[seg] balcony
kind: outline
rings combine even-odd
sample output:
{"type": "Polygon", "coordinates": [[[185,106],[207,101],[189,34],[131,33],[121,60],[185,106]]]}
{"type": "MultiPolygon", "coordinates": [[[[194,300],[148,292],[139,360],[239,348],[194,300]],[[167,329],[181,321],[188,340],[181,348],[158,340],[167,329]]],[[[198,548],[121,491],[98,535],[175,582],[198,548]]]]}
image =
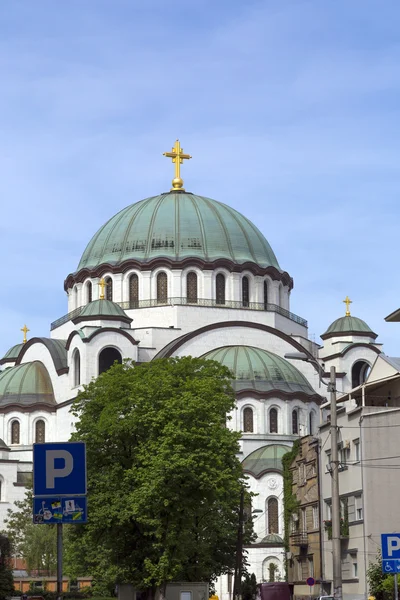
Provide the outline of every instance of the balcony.
{"type": "Polygon", "coordinates": [[[306,547],[308,546],[308,539],[307,532],[295,532],[290,535],[290,541],[293,546],[306,547]]]}
{"type": "MultiPolygon", "coordinates": [[[[307,320],[275,304],[237,301],[227,301],[223,304],[217,303],[216,299],[204,299],[198,298],[197,302],[191,301],[184,297],[173,297],[162,300],[153,299],[134,301],[117,302],[118,305],[125,310],[129,310],[165,306],[178,306],[207,307],[225,309],[229,308],[233,309],[274,312],[283,316],[305,327],[308,326],[307,320]]],[[[53,322],[50,329],[53,330],[73,319],[78,317],[85,306],[81,306],[53,322]]]]}

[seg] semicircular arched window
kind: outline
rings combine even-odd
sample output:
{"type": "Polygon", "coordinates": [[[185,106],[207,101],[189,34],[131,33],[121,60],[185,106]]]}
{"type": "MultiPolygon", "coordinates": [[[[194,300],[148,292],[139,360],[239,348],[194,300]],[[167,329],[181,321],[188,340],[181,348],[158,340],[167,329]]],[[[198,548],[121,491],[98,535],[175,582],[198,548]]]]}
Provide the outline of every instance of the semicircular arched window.
{"type": "Polygon", "coordinates": [[[249,278],[245,275],[242,279],[242,306],[245,307],[249,307],[249,291],[250,293],[249,286],[249,278]]]}
{"type": "Polygon", "coordinates": [[[92,283],[89,281],[87,285],[87,302],[90,303],[92,302],[92,283]]]}
{"type": "Polygon", "coordinates": [[[276,497],[272,497],[268,499],[267,506],[267,521],[268,534],[279,534],[279,524],[278,505],[278,501],[276,497]]]}
{"type": "Polygon", "coordinates": [[[129,281],[129,306],[131,309],[134,308],[138,308],[139,304],[139,280],[138,275],[134,273],[130,276],[129,281]]]}
{"type": "Polygon", "coordinates": [[[254,428],[253,409],[249,407],[246,407],[243,412],[243,431],[246,432],[254,432],[254,428]]]}
{"type": "Polygon", "coordinates": [[[220,305],[224,305],[225,303],[225,277],[223,274],[219,273],[216,277],[216,304],[220,305]]]}
{"type": "Polygon", "coordinates": [[[299,414],[297,409],[294,409],[292,412],[292,434],[294,435],[298,435],[299,431],[299,414]]]}
{"type": "Polygon", "coordinates": [[[13,420],[11,424],[11,444],[19,444],[20,442],[20,424],[18,420],[13,420]]]}
{"type": "Polygon", "coordinates": [[[38,443],[44,443],[45,441],[45,422],[41,419],[39,419],[35,424],[35,442],[38,443]]]}
{"type": "Polygon", "coordinates": [[[278,412],[276,408],[271,408],[269,412],[269,429],[270,433],[278,433],[278,412]]]}
{"type": "Polygon", "coordinates": [[[106,285],[105,292],[105,296],[107,300],[112,301],[113,301],[113,281],[109,276],[105,281],[106,285]]]}
{"type": "Polygon", "coordinates": [[[168,280],[166,272],[160,272],[157,276],[157,304],[166,304],[168,299],[168,280]]]}
{"type": "Polygon", "coordinates": [[[197,304],[198,300],[198,280],[196,272],[188,272],[186,281],[187,285],[187,303],[192,303],[197,304]]]}
{"type": "Polygon", "coordinates": [[[99,375],[104,372],[111,368],[115,362],[122,364],[122,357],[120,352],[116,349],[112,347],[106,347],[100,352],[99,357],[99,375]]]}

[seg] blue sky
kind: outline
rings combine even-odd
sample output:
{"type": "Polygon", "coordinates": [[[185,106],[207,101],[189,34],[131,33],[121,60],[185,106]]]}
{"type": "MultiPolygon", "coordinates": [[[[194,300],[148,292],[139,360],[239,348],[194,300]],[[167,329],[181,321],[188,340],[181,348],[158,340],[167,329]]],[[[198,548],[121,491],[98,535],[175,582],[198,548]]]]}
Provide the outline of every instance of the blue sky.
{"type": "Polygon", "coordinates": [[[0,239],[3,273],[0,301],[0,355],[23,338],[20,329],[26,321],[32,336],[49,336],[49,323],[68,311],[63,282],[67,274],[74,271],[88,240],[108,218],[130,203],[169,189],[173,166],[162,155],[179,136],[184,150],[194,157],[183,170],[186,189],[228,203],[255,222],[268,239],[282,266],[295,280],[291,309],[309,320],[309,333],[317,338],[334,319],[344,314],[343,298],[348,294],[353,300],[352,313],[366,320],[378,334],[387,354],[400,356],[400,324],[386,324],[383,317],[400,306],[400,283],[397,274],[400,177],[400,3],[396,0],[245,0],[142,1],[126,0],[13,0],[0,6],[0,196],[1,200],[0,239]]]}

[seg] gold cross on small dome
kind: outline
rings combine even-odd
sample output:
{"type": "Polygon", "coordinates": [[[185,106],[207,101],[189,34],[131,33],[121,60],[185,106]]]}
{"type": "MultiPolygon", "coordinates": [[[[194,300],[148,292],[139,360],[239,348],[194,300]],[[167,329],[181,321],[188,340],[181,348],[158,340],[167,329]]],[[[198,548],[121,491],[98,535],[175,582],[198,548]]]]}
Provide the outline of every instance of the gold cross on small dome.
{"type": "Polygon", "coordinates": [[[181,148],[179,140],[176,140],[175,144],[171,151],[162,154],[167,157],[172,158],[172,162],[175,163],[175,177],[172,182],[172,186],[171,191],[179,190],[184,191],[183,185],[183,181],[180,176],[180,166],[183,162],[183,160],[188,160],[192,158],[190,155],[184,153],[183,149],[181,148]]]}
{"type": "Polygon", "coordinates": [[[23,328],[21,328],[21,330],[23,333],[24,334],[23,341],[24,345],[27,341],[27,334],[30,330],[25,324],[23,328]]]}
{"type": "Polygon", "coordinates": [[[351,316],[350,309],[350,304],[353,302],[348,298],[350,297],[346,296],[345,300],[342,301],[346,304],[346,311],[345,316],[351,316]]]}
{"type": "Polygon", "coordinates": [[[98,284],[100,288],[100,294],[99,299],[104,300],[105,298],[105,293],[104,295],[105,287],[110,284],[108,283],[103,279],[105,278],[101,278],[98,284]]]}

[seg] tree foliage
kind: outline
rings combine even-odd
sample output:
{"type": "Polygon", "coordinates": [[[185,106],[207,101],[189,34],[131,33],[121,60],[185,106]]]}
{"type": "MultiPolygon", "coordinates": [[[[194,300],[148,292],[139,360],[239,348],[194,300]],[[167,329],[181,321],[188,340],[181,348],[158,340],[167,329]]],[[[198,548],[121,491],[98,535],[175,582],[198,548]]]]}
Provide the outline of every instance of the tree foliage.
{"type": "Polygon", "coordinates": [[[374,596],[378,600],[392,600],[394,592],[394,576],[389,574],[384,574],[382,571],[382,557],[379,551],[375,562],[371,562],[367,570],[367,577],[370,595],[374,596]]]}
{"type": "Polygon", "coordinates": [[[70,573],[77,575],[90,571],[97,580],[132,583],[142,590],[154,590],[172,580],[203,581],[234,568],[240,491],[244,483],[240,461],[236,457],[239,435],[226,427],[227,416],[234,407],[234,395],[230,384],[231,372],[215,362],[189,357],[158,360],[135,366],[129,363],[114,366],[86,387],[74,403],[73,412],[79,419],[74,440],[84,440],[87,446],[89,523],[72,531],[67,557],[70,573]]]}
{"type": "Polygon", "coordinates": [[[32,491],[28,489],[23,500],[15,502],[16,510],[8,509],[5,521],[6,527],[6,534],[12,543],[15,553],[22,557],[26,563],[28,572],[39,572],[45,575],[52,575],[56,572],[57,558],[57,552],[56,529],[54,525],[37,525],[32,522],[32,491]]]}
{"type": "Polygon", "coordinates": [[[1,533],[0,534],[0,600],[4,600],[13,594],[14,586],[12,568],[12,548],[11,543],[7,536],[1,533]]]}

